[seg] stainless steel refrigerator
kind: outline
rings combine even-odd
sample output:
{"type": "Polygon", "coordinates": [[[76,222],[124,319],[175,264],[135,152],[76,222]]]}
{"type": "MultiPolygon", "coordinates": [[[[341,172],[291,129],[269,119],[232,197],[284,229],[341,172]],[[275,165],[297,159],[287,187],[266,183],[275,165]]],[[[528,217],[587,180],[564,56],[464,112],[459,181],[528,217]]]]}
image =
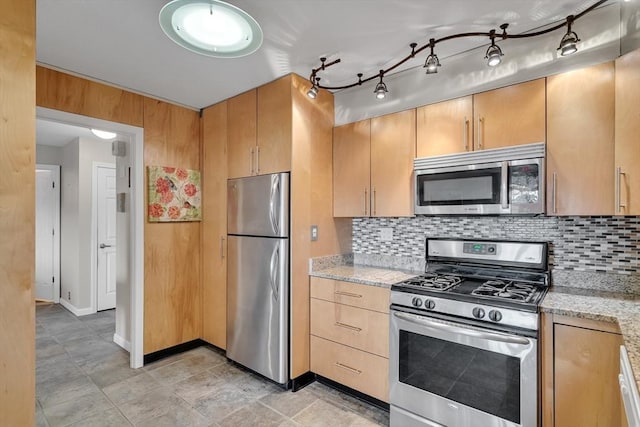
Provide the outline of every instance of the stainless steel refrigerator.
{"type": "Polygon", "coordinates": [[[280,384],[287,384],[289,378],[289,173],[274,174],[228,180],[228,229],[227,354],[228,358],[280,384]]]}

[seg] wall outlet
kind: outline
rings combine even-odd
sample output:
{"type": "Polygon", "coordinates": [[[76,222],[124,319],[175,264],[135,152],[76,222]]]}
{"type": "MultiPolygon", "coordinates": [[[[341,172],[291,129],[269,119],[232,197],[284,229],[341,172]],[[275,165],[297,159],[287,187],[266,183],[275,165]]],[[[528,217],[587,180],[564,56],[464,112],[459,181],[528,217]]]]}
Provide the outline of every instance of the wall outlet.
{"type": "Polygon", "coordinates": [[[71,299],[71,293],[72,292],[68,291],[68,297],[67,299],[70,303],[71,299]]]}
{"type": "Polygon", "coordinates": [[[392,241],[393,239],[393,228],[380,228],[379,231],[379,237],[380,241],[392,241]]]}
{"type": "Polygon", "coordinates": [[[318,226],[316,225],[311,225],[311,241],[317,241],[318,239],[318,226]]]}

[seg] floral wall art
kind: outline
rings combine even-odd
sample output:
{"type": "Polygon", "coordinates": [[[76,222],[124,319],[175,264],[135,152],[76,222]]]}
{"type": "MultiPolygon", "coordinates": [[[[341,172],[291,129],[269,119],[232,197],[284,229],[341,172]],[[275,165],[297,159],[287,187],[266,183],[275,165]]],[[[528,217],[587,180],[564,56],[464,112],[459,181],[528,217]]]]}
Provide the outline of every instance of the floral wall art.
{"type": "Polygon", "coordinates": [[[200,171],[164,166],[148,166],[148,222],[168,222],[201,221],[201,188],[200,171]]]}

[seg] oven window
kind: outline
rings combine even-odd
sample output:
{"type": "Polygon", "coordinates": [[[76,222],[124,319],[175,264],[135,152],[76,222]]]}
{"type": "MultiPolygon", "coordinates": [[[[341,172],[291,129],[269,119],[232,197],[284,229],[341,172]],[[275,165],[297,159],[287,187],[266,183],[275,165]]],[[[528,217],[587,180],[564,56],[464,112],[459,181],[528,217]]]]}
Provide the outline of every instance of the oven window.
{"type": "Polygon", "coordinates": [[[528,165],[509,166],[509,183],[511,204],[531,204],[538,203],[540,196],[540,175],[538,164],[526,164],[528,165]]]}
{"type": "Polygon", "coordinates": [[[400,329],[399,342],[399,381],[404,383],[516,423],[520,423],[520,362],[518,358],[409,332],[400,329]]]}
{"type": "Polygon", "coordinates": [[[418,175],[418,182],[419,200],[421,206],[456,205],[489,204],[498,204],[500,199],[500,186],[501,170],[497,168],[488,169],[418,175]]]}

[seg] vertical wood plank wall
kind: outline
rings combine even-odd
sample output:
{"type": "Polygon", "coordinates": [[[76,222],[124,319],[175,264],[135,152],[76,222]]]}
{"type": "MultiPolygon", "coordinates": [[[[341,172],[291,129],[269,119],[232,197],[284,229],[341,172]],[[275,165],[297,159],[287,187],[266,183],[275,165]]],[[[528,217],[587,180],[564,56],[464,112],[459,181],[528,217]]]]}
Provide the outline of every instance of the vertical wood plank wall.
{"type": "MultiPolygon", "coordinates": [[[[192,169],[200,169],[200,121],[198,112],[148,98],[119,89],[42,67],[36,67],[36,105],[44,107],[131,125],[144,128],[144,165],[174,166],[192,169]]],[[[176,223],[148,224],[145,220],[144,350],[146,354],[198,338],[201,334],[200,234],[200,223],[176,223]]],[[[140,190],[145,192],[146,201],[146,187],[140,190]]]]}
{"type": "MultiPolygon", "coordinates": [[[[145,285],[144,308],[144,354],[154,352],[177,344],[200,338],[201,332],[200,240],[200,222],[168,223],[145,223],[145,285]]],[[[156,100],[144,98],[144,115],[145,147],[144,151],[145,165],[170,166],[200,170],[200,118],[197,112],[156,100]]]]}
{"type": "Polygon", "coordinates": [[[2,57],[0,66],[0,153],[0,244],[0,426],[29,426],[34,424],[35,380],[35,321],[34,298],[32,286],[35,261],[34,249],[35,231],[35,6],[35,0],[0,0],[0,49],[2,57]]]}

